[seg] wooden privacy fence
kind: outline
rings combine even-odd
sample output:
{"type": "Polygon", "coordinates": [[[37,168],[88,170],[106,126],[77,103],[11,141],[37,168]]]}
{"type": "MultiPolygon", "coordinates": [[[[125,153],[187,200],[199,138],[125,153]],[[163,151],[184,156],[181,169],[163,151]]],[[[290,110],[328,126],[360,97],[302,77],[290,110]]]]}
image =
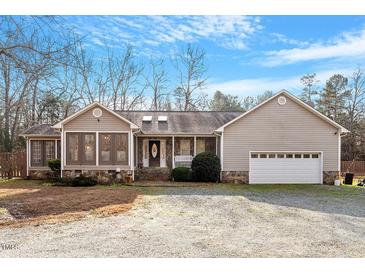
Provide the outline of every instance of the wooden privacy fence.
{"type": "Polygon", "coordinates": [[[364,176],[365,174],[365,161],[342,161],[341,164],[341,172],[347,172],[354,173],[354,175],[360,176],[364,176]]]}
{"type": "Polygon", "coordinates": [[[0,178],[26,177],[27,162],[26,159],[26,151],[21,151],[17,152],[8,152],[0,153],[0,178]]]}

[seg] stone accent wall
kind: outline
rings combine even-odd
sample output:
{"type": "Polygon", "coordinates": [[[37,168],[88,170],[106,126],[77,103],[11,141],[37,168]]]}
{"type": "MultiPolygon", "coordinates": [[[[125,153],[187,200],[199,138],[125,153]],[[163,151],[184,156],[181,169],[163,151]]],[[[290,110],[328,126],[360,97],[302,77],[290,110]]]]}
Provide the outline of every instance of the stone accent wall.
{"type": "Polygon", "coordinates": [[[323,184],[330,185],[334,185],[334,182],[338,174],[338,171],[323,171],[323,184]]]}
{"type": "Polygon", "coordinates": [[[231,183],[244,184],[248,184],[249,180],[249,172],[247,171],[222,171],[221,174],[221,181],[224,183],[231,183]]]}
{"type": "Polygon", "coordinates": [[[53,172],[50,170],[29,170],[29,178],[32,179],[38,179],[42,180],[49,179],[53,177],[53,172]]]}
{"type": "Polygon", "coordinates": [[[94,177],[96,178],[98,183],[101,184],[122,183],[126,183],[131,181],[131,176],[129,175],[127,170],[121,170],[121,172],[117,172],[114,170],[79,170],[81,171],[73,170],[64,170],[63,173],[63,177],[74,177],[78,176],[82,174],[85,176],[90,177],[94,177]]]}
{"type": "Polygon", "coordinates": [[[140,168],[136,170],[135,171],[135,180],[148,181],[169,181],[170,179],[170,168],[162,168],[155,167],[151,168],[140,168]]]}

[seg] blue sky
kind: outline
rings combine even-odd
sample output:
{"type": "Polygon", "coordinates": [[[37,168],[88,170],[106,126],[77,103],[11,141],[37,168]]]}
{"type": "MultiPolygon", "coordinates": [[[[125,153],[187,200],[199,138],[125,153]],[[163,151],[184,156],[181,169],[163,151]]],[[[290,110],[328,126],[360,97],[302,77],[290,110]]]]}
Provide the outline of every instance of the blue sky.
{"type": "MultiPolygon", "coordinates": [[[[84,36],[88,51],[96,57],[105,57],[105,44],[118,50],[128,43],[134,46],[139,57],[143,60],[164,58],[168,61],[170,55],[188,43],[202,47],[206,50],[206,58],[208,82],[206,93],[211,94],[218,89],[226,93],[240,96],[255,95],[268,90],[276,91],[285,88],[295,93],[299,93],[301,88],[299,79],[303,74],[315,72],[323,85],[328,77],[334,73],[342,73],[349,76],[355,68],[361,67],[365,59],[365,16],[65,16],[65,23],[73,26],[76,32],[84,36]]],[[[168,64],[166,68],[173,75],[173,68],[168,64]]]]}

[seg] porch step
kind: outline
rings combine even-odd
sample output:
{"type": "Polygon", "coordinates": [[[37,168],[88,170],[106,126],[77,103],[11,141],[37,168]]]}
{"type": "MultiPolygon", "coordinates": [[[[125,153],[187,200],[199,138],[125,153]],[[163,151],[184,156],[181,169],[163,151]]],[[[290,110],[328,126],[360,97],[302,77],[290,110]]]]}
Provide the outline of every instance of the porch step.
{"type": "Polygon", "coordinates": [[[149,168],[139,168],[135,170],[135,180],[140,181],[169,181],[170,179],[170,174],[171,172],[169,168],[151,167],[149,168]]]}

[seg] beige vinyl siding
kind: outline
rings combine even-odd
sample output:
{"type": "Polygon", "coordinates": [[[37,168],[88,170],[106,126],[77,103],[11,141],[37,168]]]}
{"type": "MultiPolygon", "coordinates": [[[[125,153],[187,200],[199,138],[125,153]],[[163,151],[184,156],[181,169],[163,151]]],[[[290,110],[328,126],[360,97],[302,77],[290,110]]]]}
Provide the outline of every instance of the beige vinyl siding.
{"type": "Polygon", "coordinates": [[[92,114],[93,108],[78,116],[64,125],[64,131],[86,131],[90,130],[91,131],[130,131],[130,125],[126,122],[113,115],[107,111],[103,109],[103,115],[99,119],[99,123],[97,120],[92,114]]]}
{"type": "Polygon", "coordinates": [[[339,149],[338,142],[337,128],[329,124],[304,108],[286,96],[287,101],[286,105],[279,105],[276,97],[249,114],[229,125],[224,129],[223,148],[224,161],[223,166],[224,171],[249,171],[249,151],[322,151],[324,156],[323,161],[323,171],[338,171],[339,149]]]}

